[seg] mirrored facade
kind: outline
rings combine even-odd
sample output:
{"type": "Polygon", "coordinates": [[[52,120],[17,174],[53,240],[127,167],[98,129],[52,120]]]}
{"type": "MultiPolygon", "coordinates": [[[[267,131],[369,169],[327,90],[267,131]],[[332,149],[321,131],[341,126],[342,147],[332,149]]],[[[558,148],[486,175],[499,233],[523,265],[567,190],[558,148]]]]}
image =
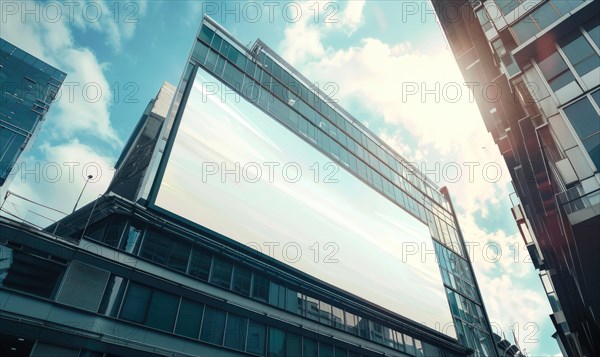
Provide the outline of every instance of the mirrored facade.
{"type": "Polygon", "coordinates": [[[488,0],[484,1],[433,1],[436,12],[466,82],[477,84],[477,88],[494,87],[504,93],[496,100],[488,100],[479,89],[473,93],[486,126],[504,157],[513,181],[512,212],[549,300],[553,312],[550,317],[556,329],[555,337],[564,355],[573,356],[599,355],[600,351],[600,295],[596,284],[590,284],[600,273],[597,257],[600,252],[597,237],[600,230],[600,76],[600,23],[598,13],[598,1],[587,0],[559,1],[488,0]],[[458,14],[451,18],[448,13],[458,14]]]}
{"type": "Polygon", "coordinates": [[[1,91],[0,108],[0,186],[6,187],[9,182],[5,183],[11,176],[11,172],[21,153],[30,147],[41,126],[41,122],[57,94],[66,76],[66,74],[0,38],[0,87],[1,91]]]}

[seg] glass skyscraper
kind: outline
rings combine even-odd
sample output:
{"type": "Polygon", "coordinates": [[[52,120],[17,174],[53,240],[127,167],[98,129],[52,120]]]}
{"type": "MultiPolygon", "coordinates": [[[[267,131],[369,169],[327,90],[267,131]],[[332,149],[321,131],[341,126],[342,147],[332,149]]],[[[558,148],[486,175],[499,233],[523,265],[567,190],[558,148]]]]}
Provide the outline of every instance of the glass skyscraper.
{"type": "Polygon", "coordinates": [[[600,273],[598,236],[600,231],[600,55],[600,15],[598,1],[569,0],[531,1],[516,0],[502,1],[463,1],[432,1],[439,19],[466,82],[477,85],[474,94],[483,119],[505,160],[512,178],[515,194],[511,195],[513,215],[548,296],[553,312],[550,317],[556,329],[555,337],[565,355],[574,356],[600,355],[600,290],[596,281],[600,273]],[[500,95],[495,99],[487,97],[481,88],[495,88],[500,95]]]}
{"type": "Polygon", "coordinates": [[[0,38],[0,86],[1,92],[0,115],[0,186],[9,184],[11,172],[21,153],[30,147],[41,127],[41,122],[58,92],[66,74],[0,38]]]}
{"type": "Polygon", "coordinates": [[[205,16],[199,30],[178,88],[165,84],[143,114],[117,164],[117,170],[108,193],[40,233],[3,219],[1,223],[8,234],[1,247],[5,274],[0,275],[0,291],[6,312],[1,315],[2,336],[9,344],[28,343],[34,357],[55,349],[76,356],[126,355],[273,356],[497,356],[490,325],[447,189],[438,187],[319,89],[259,40],[248,49],[213,20],[205,16]],[[64,338],[72,329],[78,338],[64,338]],[[40,320],[53,328],[39,327],[40,320]],[[76,322],[73,328],[64,321],[76,322]]]}

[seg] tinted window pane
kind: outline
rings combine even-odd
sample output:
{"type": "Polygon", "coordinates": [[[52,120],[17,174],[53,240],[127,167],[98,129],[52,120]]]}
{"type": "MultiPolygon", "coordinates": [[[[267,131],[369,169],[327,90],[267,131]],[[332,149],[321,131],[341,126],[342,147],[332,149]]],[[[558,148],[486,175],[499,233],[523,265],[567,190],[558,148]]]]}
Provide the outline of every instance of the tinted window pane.
{"type": "Polygon", "coordinates": [[[186,271],[191,249],[190,245],[184,242],[178,241],[173,241],[169,253],[167,260],[167,266],[171,268],[182,272],[186,271]]]}
{"type": "Polygon", "coordinates": [[[539,30],[533,21],[530,16],[527,16],[511,27],[514,34],[518,43],[522,43],[526,41],[530,38],[534,36],[539,30]]]}
{"type": "Polygon", "coordinates": [[[106,314],[113,317],[117,315],[119,306],[125,290],[125,282],[123,278],[118,276],[113,275],[109,280],[108,284],[105,290],[104,296],[98,312],[101,314],[106,314]]]}
{"type": "Polygon", "coordinates": [[[588,41],[580,34],[579,36],[562,45],[562,48],[565,54],[579,75],[583,76],[600,65],[600,57],[595,52],[588,41]]]}
{"type": "Polygon", "coordinates": [[[545,59],[539,62],[539,67],[542,73],[547,80],[549,80],[555,77],[559,74],[568,69],[566,64],[558,52],[555,52],[549,56],[545,59]]]}
{"type": "Polygon", "coordinates": [[[246,338],[246,331],[248,323],[248,319],[232,314],[228,314],[228,315],[225,333],[225,346],[235,349],[243,351],[246,338]]]}
{"type": "Polygon", "coordinates": [[[186,270],[191,247],[182,241],[174,240],[160,232],[151,229],[147,234],[142,248],[141,257],[148,259],[159,264],[164,265],[182,272],[186,270]]]}
{"type": "Polygon", "coordinates": [[[253,280],[252,297],[263,302],[267,302],[269,294],[269,281],[261,275],[255,274],[254,273],[253,280]]]}
{"type": "Polygon", "coordinates": [[[597,170],[600,169],[600,134],[596,134],[584,140],[583,139],[583,144],[590,156],[597,170]]]}
{"type": "Polygon", "coordinates": [[[344,349],[339,347],[335,347],[335,357],[347,357],[347,351],[344,349]]]}
{"type": "Polygon", "coordinates": [[[265,345],[266,329],[265,325],[251,320],[249,322],[247,335],[246,348],[247,352],[259,354],[264,356],[265,350],[265,345]]]}
{"type": "Polygon", "coordinates": [[[532,16],[538,24],[541,29],[543,29],[547,27],[559,18],[559,16],[552,6],[548,3],[544,4],[538,10],[533,13],[532,16]]]}
{"type": "Polygon", "coordinates": [[[206,281],[208,280],[212,259],[212,253],[208,252],[200,247],[194,247],[192,254],[189,271],[189,274],[196,277],[206,281]]]}
{"type": "Polygon", "coordinates": [[[591,24],[585,27],[588,33],[591,38],[595,43],[597,47],[600,47],[600,25],[598,24],[591,24]]]}
{"type": "Polygon", "coordinates": [[[185,336],[197,339],[200,331],[201,321],[202,321],[203,305],[196,303],[186,299],[182,299],[182,300],[178,315],[176,328],[175,329],[175,333],[185,336]]]}
{"type": "Polygon", "coordinates": [[[581,139],[583,139],[600,130],[600,117],[592,105],[588,98],[584,98],[567,107],[564,110],[570,122],[581,139]]]}
{"type": "Polygon", "coordinates": [[[226,260],[216,257],[215,258],[212,274],[211,272],[211,283],[228,289],[230,286],[233,267],[232,263],[226,260]]]}
{"type": "Polygon", "coordinates": [[[151,300],[149,309],[147,313],[146,325],[165,331],[172,331],[173,329],[177,312],[179,303],[179,297],[158,290],[154,290],[151,300]]]}
{"type": "Polygon", "coordinates": [[[332,357],[334,356],[333,351],[333,346],[329,344],[321,342],[319,342],[319,357],[332,357]]]}
{"type": "Polygon", "coordinates": [[[279,329],[270,327],[269,330],[269,338],[268,357],[285,357],[284,341],[285,343],[285,332],[279,329]]]}
{"type": "Polygon", "coordinates": [[[318,356],[318,352],[317,341],[304,337],[303,340],[303,349],[304,353],[303,356],[318,356]]]}
{"type": "Polygon", "coordinates": [[[2,273],[0,273],[0,286],[28,293],[46,298],[51,298],[55,293],[60,278],[63,274],[65,270],[64,266],[39,258],[21,251],[16,251],[6,246],[0,245],[0,262],[2,262],[2,273]]]}
{"type": "Polygon", "coordinates": [[[202,341],[211,343],[219,345],[222,345],[224,332],[225,324],[226,313],[220,310],[215,309],[210,307],[206,307],[203,321],[200,339],[202,341]]]}
{"type": "Polygon", "coordinates": [[[270,304],[278,307],[283,308],[285,307],[285,287],[279,285],[275,283],[271,282],[270,284],[269,297],[269,302],[270,304]]]}
{"type": "Polygon", "coordinates": [[[302,336],[287,332],[286,335],[285,351],[286,351],[285,355],[288,356],[302,356],[302,336]]]}
{"type": "Polygon", "coordinates": [[[119,217],[115,217],[111,222],[107,229],[104,237],[103,242],[111,246],[116,247],[118,246],[125,227],[126,219],[119,217]]]}
{"type": "Polygon", "coordinates": [[[132,223],[128,228],[126,236],[122,244],[122,249],[129,253],[136,254],[139,246],[140,239],[142,228],[132,223]]]}
{"type": "Polygon", "coordinates": [[[210,44],[212,40],[213,34],[214,36],[214,31],[209,28],[206,26],[202,26],[200,33],[199,38],[205,42],[205,43],[210,44]]]}
{"type": "Polygon", "coordinates": [[[236,265],[234,268],[233,280],[232,285],[232,290],[239,293],[244,295],[249,296],[250,292],[252,274],[248,269],[236,265]]]}
{"type": "Polygon", "coordinates": [[[600,90],[594,91],[596,92],[591,93],[591,95],[597,106],[600,107],[600,90]]]}
{"type": "Polygon", "coordinates": [[[496,0],[496,2],[498,6],[505,15],[509,13],[520,5],[520,2],[517,0],[496,0]]]}
{"type": "Polygon", "coordinates": [[[146,311],[150,301],[151,293],[151,289],[145,286],[130,282],[121,310],[120,317],[123,319],[139,323],[143,323],[145,318],[146,311]]]}

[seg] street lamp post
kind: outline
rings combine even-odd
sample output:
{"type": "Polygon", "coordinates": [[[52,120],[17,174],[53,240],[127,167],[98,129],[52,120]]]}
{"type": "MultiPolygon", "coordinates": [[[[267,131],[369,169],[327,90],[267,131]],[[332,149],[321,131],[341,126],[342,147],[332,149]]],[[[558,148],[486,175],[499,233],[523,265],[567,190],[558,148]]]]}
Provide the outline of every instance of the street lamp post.
{"type": "Polygon", "coordinates": [[[86,181],[78,198],[76,202],[72,212],[74,212],[76,209],[79,202],[86,187],[90,179],[94,178],[93,177],[92,175],[88,175],[86,181]]]}

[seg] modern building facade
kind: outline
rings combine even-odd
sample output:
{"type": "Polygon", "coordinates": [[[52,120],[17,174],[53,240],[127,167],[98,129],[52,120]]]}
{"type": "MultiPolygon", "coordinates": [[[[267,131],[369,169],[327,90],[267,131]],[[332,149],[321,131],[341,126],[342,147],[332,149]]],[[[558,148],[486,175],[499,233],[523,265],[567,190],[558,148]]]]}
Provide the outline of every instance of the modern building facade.
{"type": "Polygon", "coordinates": [[[533,262],[539,273],[553,310],[551,318],[556,328],[555,337],[566,356],[591,356],[600,354],[600,292],[597,281],[600,271],[599,255],[600,209],[600,53],[599,5],[597,1],[432,1],[454,55],[466,81],[476,85],[474,92],[483,120],[505,159],[514,184],[513,214],[533,262]],[[486,93],[482,88],[493,88],[493,94],[486,93]]]}
{"type": "Polygon", "coordinates": [[[47,356],[53,353],[71,356],[331,356],[497,356],[497,347],[447,189],[436,186],[319,89],[259,40],[248,49],[213,20],[204,17],[177,89],[166,83],[147,108],[120,157],[114,178],[106,194],[41,232],[27,226],[1,218],[2,232],[0,290],[0,333],[7,346],[25,351],[17,356],[47,356]]]}
{"type": "Polygon", "coordinates": [[[8,187],[14,165],[21,154],[30,147],[41,127],[41,123],[51,104],[58,92],[66,76],[66,74],[0,38],[0,87],[1,91],[0,116],[0,186],[8,187]]]}

